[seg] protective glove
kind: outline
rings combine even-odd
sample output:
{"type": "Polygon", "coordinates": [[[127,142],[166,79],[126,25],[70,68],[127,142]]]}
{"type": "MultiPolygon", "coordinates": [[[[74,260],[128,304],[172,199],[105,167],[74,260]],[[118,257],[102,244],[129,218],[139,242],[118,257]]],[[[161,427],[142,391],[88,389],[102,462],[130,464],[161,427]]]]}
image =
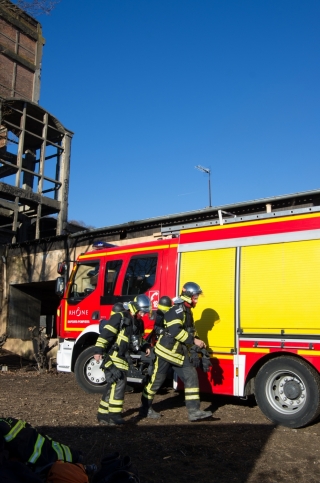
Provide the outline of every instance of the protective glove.
{"type": "Polygon", "coordinates": [[[105,372],[105,376],[106,382],[111,384],[120,380],[123,376],[122,372],[113,364],[107,368],[105,372]]]}
{"type": "Polygon", "coordinates": [[[203,351],[202,353],[202,357],[201,361],[202,369],[204,372],[208,372],[210,371],[210,367],[212,367],[212,364],[210,360],[210,356],[208,352],[207,351],[203,351]]]}
{"type": "Polygon", "coordinates": [[[190,361],[193,365],[193,367],[198,368],[200,367],[201,361],[199,357],[199,355],[196,349],[191,348],[190,353],[190,361]]]}

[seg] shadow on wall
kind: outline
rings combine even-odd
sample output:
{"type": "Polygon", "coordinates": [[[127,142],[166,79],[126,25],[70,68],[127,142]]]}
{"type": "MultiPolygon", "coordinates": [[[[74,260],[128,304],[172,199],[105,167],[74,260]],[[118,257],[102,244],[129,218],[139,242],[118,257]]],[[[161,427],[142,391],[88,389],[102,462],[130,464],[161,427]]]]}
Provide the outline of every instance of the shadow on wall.
{"type": "Polygon", "coordinates": [[[220,320],[219,314],[213,309],[211,308],[207,308],[203,310],[203,311],[200,319],[195,321],[195,325],[199,338],[205,342],[207,346],[209,345],[208,340],[208,332],[210,332],[214,326],[216,322],[220,320]]]}

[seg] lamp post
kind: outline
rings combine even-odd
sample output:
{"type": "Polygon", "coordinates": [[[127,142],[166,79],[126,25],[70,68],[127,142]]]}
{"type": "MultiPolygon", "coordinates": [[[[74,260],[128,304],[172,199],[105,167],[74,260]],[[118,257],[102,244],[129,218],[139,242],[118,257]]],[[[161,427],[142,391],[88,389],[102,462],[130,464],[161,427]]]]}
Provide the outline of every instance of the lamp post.
{"type": "Polygon", "coordinates": [[[209,207],[211,207],[211,183],[210,178],[211,170],[200,165],[196,165],[195,168],[207,174],[208,174],[209,192],[209,207]]]}

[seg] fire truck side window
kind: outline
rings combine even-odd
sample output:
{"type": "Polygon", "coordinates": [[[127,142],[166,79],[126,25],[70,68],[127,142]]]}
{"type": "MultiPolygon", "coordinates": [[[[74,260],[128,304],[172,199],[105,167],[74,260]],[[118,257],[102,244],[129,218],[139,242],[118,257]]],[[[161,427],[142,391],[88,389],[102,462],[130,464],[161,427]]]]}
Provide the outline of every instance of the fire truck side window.
{"type": "Polygon", "coordinates": [[[77,266],[76,272],[73,278],[71,286],[69,292],[68,299],[72,301],[72,299],[78,301],[84,298],[94,291],[96,288],[98,280],[99,266],[99,262],[91,262],[89,263],[82,263],[77,266]]]}
{"type": "Polygon", "coordinates": [[[114,260],[116,261],[111,261],[107,262],[106,267],[105,277],[104,296],[111,295],[113,295],[116,284],[118,277],[122,264],[122,260],[114,260]]]}
{"type": "Polygon", "coordinates": [[[146,292],[154,285],[155,281],[157,265],[158,258],[157,255],[150,255],[152,256],[137,257],[133,257],[130,261],[125,277],[122,289],[122,295],[136,295],[141,294],[146,292]]]}

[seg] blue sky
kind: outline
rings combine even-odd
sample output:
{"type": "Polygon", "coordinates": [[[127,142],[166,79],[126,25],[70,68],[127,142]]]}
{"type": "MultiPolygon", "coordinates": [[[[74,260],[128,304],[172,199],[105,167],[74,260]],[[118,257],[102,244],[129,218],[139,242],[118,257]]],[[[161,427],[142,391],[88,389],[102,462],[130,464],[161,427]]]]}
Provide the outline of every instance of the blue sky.
{"type": "Polygon", "coordinates": [[[43,53],[40,105],[59,119],[65,127],[73,131],[68,219],[82,221],[88,225],[99,227],[204,208],[209,205],[208,176],[194,168],[199,164],[211,169],[212,202],[214,206],[310,190],[319,188],[320,108],[319,84],[320,0],[166,0],[101,0],[89,3],[72,0],[61,0],[50,16],[39,16],[46,42],[43,53]]]}

